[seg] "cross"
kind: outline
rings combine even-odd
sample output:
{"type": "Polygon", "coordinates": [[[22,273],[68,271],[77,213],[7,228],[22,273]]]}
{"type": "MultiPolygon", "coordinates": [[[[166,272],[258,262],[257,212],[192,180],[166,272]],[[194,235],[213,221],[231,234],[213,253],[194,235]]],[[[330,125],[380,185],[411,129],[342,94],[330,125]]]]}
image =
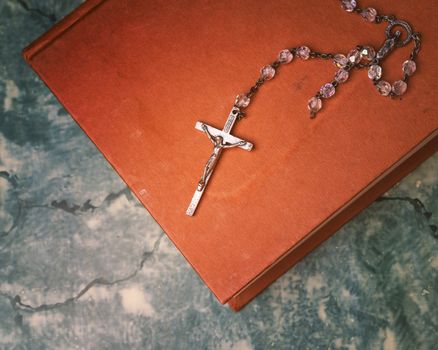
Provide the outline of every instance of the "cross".
{"type": "Polygon", "coordinates": [[[190,204],[186,212],[187,216],[193,216],[205,190],[207,184],[211,176],[219,158],[224,148],[232,148],[237,147],[249,151],[251,151],[253,144],[244,140],[238,138],[230,134],[232,128],[240,113],[240,109],[234,106],[229,114],[228,118],[223,129],[221,130],[201,122],[196,122],[195,128],[200,131],[205,132],[210,140],[213,144],[213,152],[205,165],[203,174],[198,184],[198,186],[193,196],[190,204]]]}

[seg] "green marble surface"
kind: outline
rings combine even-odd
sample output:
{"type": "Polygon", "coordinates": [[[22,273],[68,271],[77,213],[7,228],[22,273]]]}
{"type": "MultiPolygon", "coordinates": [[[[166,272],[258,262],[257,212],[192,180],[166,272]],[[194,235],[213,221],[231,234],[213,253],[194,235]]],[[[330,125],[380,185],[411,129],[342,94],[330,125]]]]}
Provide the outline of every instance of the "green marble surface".
{"type": "Polygon", "coordinates": [[[104,159],[35,74],[21,59],[20,50],[79,4],[78,0],[0,0],[0,345],[0,349],[368,349],[438,349],[438,154],[433,157],[343,228],[334,236],[271,286],[239,314],[221,306],[104,159]]]}

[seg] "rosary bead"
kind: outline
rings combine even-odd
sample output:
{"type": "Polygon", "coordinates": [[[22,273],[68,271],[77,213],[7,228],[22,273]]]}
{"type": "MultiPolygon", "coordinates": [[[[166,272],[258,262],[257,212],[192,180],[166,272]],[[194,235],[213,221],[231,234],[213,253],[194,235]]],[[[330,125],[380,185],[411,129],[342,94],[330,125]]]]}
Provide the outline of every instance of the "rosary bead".
{"type": "Polygon", "coordinates": [[[353,12],[356,7],[357,3],[356,0],[342,0],[342,6],[345,11],[349,12],[353,12]]]}
{"type": "Polygon", "coordinates": [[[261,78],[264,80],[270,80],[274,77],[276,72],[274,68],[270,65],[266,65],[268,66],[264,66],[261,70],[261,78]]]}
{"type": "Polygon", "coordinates": [[[339,83],[343,83],[347,81],[349,77],[349,72],[346,70],[341,68],[341,70],[340,68],[336,74],[334,79],[339,83]]]}
{"type": "Polygon", "coordinates": [[[376,56],[376,52],[373,47],[368,46],[364,46],[360,52],[362,60],[365,63],[369,63],[372,61],[373,61],[376,56]]]}
{"type": "Polygon", "coordinates": [[[297,49],[297,54],[301,59],[305,60],[309,59],[310,55],[310,49],[306,46],[302,46],[297,49]]]}
{"type": "Polygon", "coordinates": [[[334,60],[333,63],[339,68],[343,68],[347,66],[348,62],[348,60],[346,56],[342,54],[337,54],[334,56],[334,60]]]}
{"type": "Polygon", "coordinates": [[[311,113],[312,117],[313,116],[322,108],[322,101],[321,99],[316,97],[312,97],[308,102],[308,108],[311,113]]]}
{"type": "Polygon", "coordinates": [[[371,22],[375,22],[377,14],[377,13],[376,9],[370,7],[366,9],[364,9],[361,13],[361,15],[366,21],[371,22]]]}
{"type": "Polygon", "coordinates": [[[239,108],[245,108],[249,105],[250,101],[250,98],[245,94],[241,94],[237,96],[235,102],[235,106],[239,108]]]}
{"type": "Polygon", "coordinates": [[[335,93],[335,88],[333,84],[331,83],[327,83],[321,87],[320,92],[321,96],[325,98],[329,98],[333,96],[335,93]]]}
{"type": "Polygon", "coordinates": [[[386,81],[382,80],[376,84],[376,87],[379,93],[383,96],[387,96],[391,93],[392,89],[392,88],[391,84],[386,81]]]}
{"type": "Polygon", "coordinates": [[[369,68],[368,73],[368,77],[372,80],[379,80],[382,76],[382,68],[378,65],[373,65],[369,68]]]}
{"type": "Polygon", "coordinates": [[[403,80],[399,80],[393,83],[392,90],[395,95],[399,96],[403,95],[406,91],[407,90],[407,86],[406,82],[402,81],[403,80]]]}
{"type": "Polygon", "coordinates": [[[278,56],[278,61],[283,64],[285,64],[290,63],[293,59],[293,54],[287,49],[285,49],[281,51],[278,56]]]}
{"type": "Polygon", "coordinates": [[[361,58],[361,54],[359,50],[355,49],[354,49],[350,51],[347,57],[349,61],[353,64],[356,64],[360,62],[361,58]]]}
{"type": "Polygon", "coordinates": [[[415,61],[411,60],[406,60],[403,64],[403,68],[402,69],[403,71],[406,75],[410,76],[414,74],[416,70],[416,65],[415,61]]]}

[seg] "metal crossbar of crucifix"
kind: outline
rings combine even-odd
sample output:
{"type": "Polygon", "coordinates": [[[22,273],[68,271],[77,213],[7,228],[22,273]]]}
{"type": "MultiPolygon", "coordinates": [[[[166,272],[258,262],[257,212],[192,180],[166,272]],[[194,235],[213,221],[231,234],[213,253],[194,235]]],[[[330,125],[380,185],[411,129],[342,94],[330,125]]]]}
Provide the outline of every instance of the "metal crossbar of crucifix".
{"type": "Polygon", "coordinates": [[[193,216],[205,190],[207,184],[211,176],[223,149],[237,147],[249,151],[251,151],[253,144],[244,140],[238,138],[230,134],[232,128],[235,122],[241,113],[239,108],[233,107],[230,113],[223,129],[220,130],[204,123],[198,121],[195,126],[196,129],[206,133],[209,139],[213,144],[213,151],[204,168],[204,171],[193,196],[190,204],[186,212],[187,216],[193,216]]]}

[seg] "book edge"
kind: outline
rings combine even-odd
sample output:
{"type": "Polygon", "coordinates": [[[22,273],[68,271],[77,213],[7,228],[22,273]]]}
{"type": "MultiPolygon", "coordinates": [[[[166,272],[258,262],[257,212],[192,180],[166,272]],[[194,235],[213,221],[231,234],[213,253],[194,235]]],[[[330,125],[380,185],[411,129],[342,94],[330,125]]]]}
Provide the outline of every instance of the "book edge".
{"type": "Polygon", "coordinates": [[[52,43],[64,33],[105,2],[107,0],[87,0],[72,11],[53,26],[47,31],[38,37],[22,50],[22,55],[26,62],[30,62],[35,55],[36,55],[47,46],[52,43]]]}
{"type": "Polygon", "coordinates": [[[438,129],[436,129],[406,154],[389,168],[365,187],[348,202],[334,213],[293,247],[277,259],[250,282],[226,302],[233,311],[239,311],[254,298],[266,288],[326,240],[334,234],[343,226],[371,204],[380,196],[395,185],[399,181],[410,173],[428,158],[438,151],[438,129]],[[274,271],[277,267],[280,271],[274,271]]]}

